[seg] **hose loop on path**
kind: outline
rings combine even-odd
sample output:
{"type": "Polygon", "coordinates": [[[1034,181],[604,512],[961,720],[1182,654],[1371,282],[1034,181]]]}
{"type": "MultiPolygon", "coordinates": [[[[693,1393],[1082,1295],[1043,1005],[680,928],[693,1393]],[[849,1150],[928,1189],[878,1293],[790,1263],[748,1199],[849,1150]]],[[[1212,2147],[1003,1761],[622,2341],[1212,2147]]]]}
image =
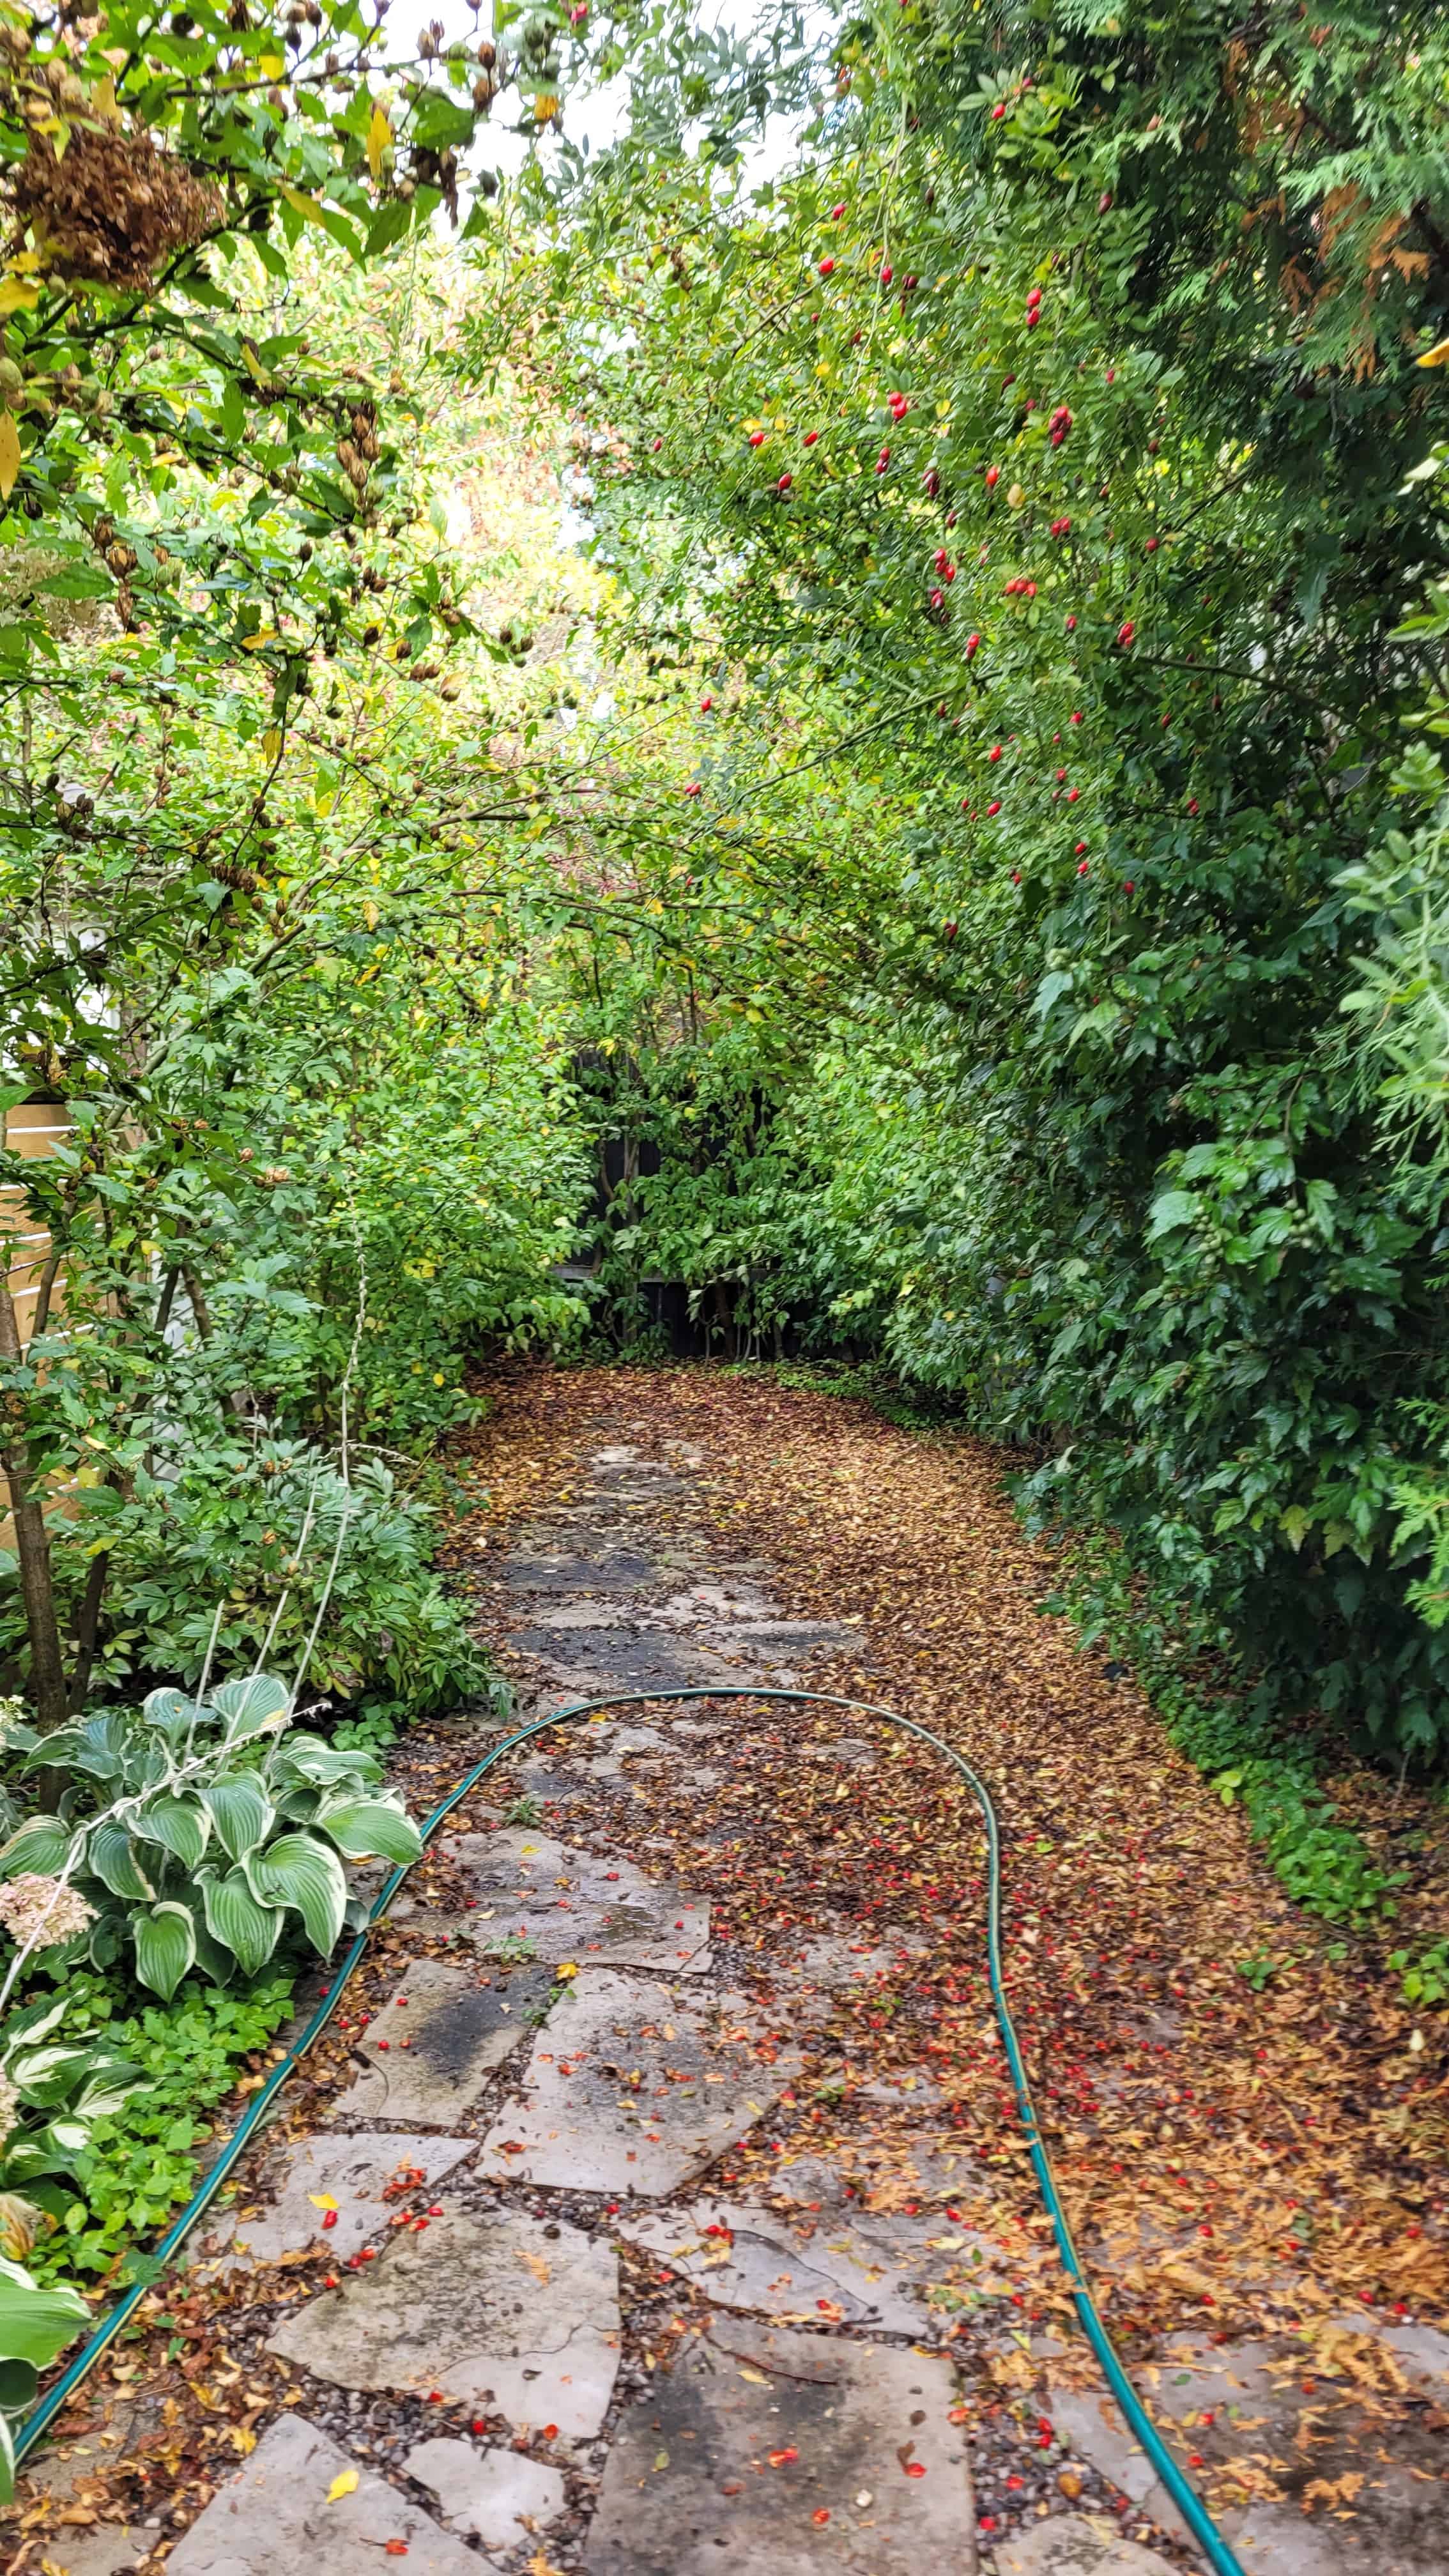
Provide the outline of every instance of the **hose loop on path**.
{"type": "MultiPolygon", "coordinates": [[[[473,1766],[420,1828],[425,1848],[452,1812],[504,1757],[542,1731],[619,1706],[724,1699],[835,1706],[909,1734],[941,1755],[970,1786],[982,1815],[988,1849],[987,1945],[990,1986],[1024,2135],[1078,2318],[1123,2417],[1217,2576],[1246,2576],[1241,2563],[1151,2421],[1128,2378],[1084,2276],[1035,2114],[1027,2072],[1005,1992],[1001,1947],[1001,1856],[997,1813],[986,1783],[959,1753],[933,1732],[879,1704],[808,1690],[713,1684],[601,1695],[569,1704],[514,1729],[473,1766]]],[[[375,1929],[415,1862],[391,1871],[325,1996],[296,2042],[267,2079],[196,2191],[156,2247],[154,2261],[168,2264],[229,2176],[284,2083],[329,2023],[375,1929]]],[[[150,2282],[138,2282],[126,2293],[15,2434],[16,2463],[28,2453],[148,2295],[150,2282]]]]}

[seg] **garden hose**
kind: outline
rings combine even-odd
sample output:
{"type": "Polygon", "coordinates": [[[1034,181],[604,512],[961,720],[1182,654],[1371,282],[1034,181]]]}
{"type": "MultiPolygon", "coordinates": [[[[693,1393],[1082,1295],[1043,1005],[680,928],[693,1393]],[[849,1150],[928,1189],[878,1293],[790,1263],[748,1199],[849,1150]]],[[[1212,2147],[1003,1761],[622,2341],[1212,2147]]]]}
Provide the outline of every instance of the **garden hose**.
{"type": "MultiPolygon", "coordinates": [[[[1245,2576],[1241,2564],[1152,2423],[1127,2378],[1083,2274],[1033,2109],[1027,2073],[1005,1993],[1001,1956],[999,1828],[991,1793],[970,1764],[938,1735],[882,1706],[838,1695],[804,1690],[711,1685],[607,1694],[569,1704],[512,1731],[475,1765],[430,1815],[420,1830],[425,1848],[450,1814],[500,1760],[541,1731],[615,1707],[695,1700],[738,1699],[831,1706],[875,1719],[928,1745],[954,1767],[970,1787],[982,1814],[988,1849],[987,1946],[990,1986],[1028,2149],[1068,2282],[1075,2312],[1125,2420],[1217,2576],[1245,2576]]],[[[195,2193],[160,2241],[153,2260],[161,2268],[169,2262],[225,2182],[283,2084],[329,2022],[366,1948],[369,1932],[382,1920],[414,1862],[392,1869],[325,1996],[295,2044],[273,2070],[195,2193]]],[[[135,2282],[16,2432],[16,2461],[32,2448],[150,2291],[150,2280],[135,2282]]]]}

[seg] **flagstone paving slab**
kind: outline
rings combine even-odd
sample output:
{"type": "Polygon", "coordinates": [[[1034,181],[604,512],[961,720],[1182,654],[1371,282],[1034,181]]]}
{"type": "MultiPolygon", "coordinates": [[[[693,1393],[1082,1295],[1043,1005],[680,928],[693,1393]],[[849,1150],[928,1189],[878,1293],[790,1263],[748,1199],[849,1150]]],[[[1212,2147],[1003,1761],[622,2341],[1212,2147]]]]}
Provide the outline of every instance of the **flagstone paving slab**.
{"type": "Polygon", "coordinates": [[[661,2256],[673,2270],[702,2286],[713,2304],[768,2316],[781,2323],[828,2320],[911,2335],[923,2331],[928,2319],[922,2305],[901,2292],[902,2275],[919,2279],[942,2275],[973,2241],[965,2230],[945,2230],[945,2251],[930,2253],[927,2226],[883,2219],[874,2230],[835,2217],[802,2231],[780,2215],[729,2200],[700,2200],[687,2209],[645,2214],[619,2224],[618,2232],[627,2240],[661,2256]],[[893,2225],[905,2241],[890,2242],[893,2225]]]}
{"type": "Polygon", "coordinates": [[[528,1828],[501,1828],[490,1834],[456,1834],[441,1846],[444,1856],[462,1868],[478,1909],[456,1918],[456,1927],[484,1944],[504,1933],[533,1940],[539,1959],[556,1964],[569,1958],[599,1966],[630,1965],[691,1974],[707,1965],[710,1918],[709,1901],[670,1883],[657,1883],[624,1858],[606,1859],[528,1828]]]}
{"type": "Polygon", "coordinates": [[[381,2564],[389,2541],[403,2542],[410,2576],[476,2576],[491,2563],[450,2534],[382,2478],[358,2464],[327,2435],[298,2415],[288,2414],[271,2426],[236,2477],[219,2491],[166,2561],[171,2576],[300,2576],[357,2576],[363,2565],[381,2564]],[[353,2488],[328,2502],[332,2482],[347,2472],[356,2478],[353,2488]]]}
{"type": "Polygon", "coordinates": [[[1093,2518],[1058,2515],[1048,2517],[1022,2536],[1002,2542],[994,2553],[994,2567],[999,2576],[1175,2576],[1169,2561],[1157,2552],[1124,2538],[1093,2518]]]}
{"type": "Polygon", "coordinates": [[[529,2538],[528,2524],[542,2532],[563,2513],[567,2499],[562,2473],[551,2464],[500,2448],[481,2449],[458,2439],[434,2438],[419,2444],[406,2458],[406,2473],[436,2493],[443,2516],[501,2553],[519,2549],[529,2538]]]}
{"type": "Polygon", "coordinates": [[[402,2169],[420,2173],[423,2186],[435,2184],[475,2151],[476,2139],[390,2133],[303,2137],[292,2142],[271,2172],[275,2204],[250,2216],[246,2210],[230,2209],[205,2240],[203,2251],[221,2268],[279,2262],[318,2245],[343,2259],[386,2228],[392,2207],[381,2195],[402,2169]],[[317,2204],[329,2199],[336,2205],[331,2228],[325,2226],[327,2210],[317,2204]]]}
{"type": "Polygon", "coordinates": [[[617,2428],[583,2562],[589,2576],[713,2576],[736,2569],[744,2576],[819,2576],[822,2570],[849,2570],[854,2576],[919,2576],[936,2568],[964,2576],[976,2567],[974,2510],[964,2434],[949,2422],[955,2378],[945,2361],[840,2337],[809,2336],[718,2317],[624,2414],[617,2428]]]}
{"type": "Polygon", "coordinates": [[[409,1964],[401,1984],[357,2044],[369,2067],[327,2114],[330,2121],[349,2123],[384,2118],[444,2126],[473,2104],[529,2026],[525,2016],[540,2009],[554,1990],[554,1979],[542,1964],[498,1964],[487,1971],[470,1957],[463,1965],[425,1957],[409,1964]]]}
{"type": "Polygon", "coordinates": [[[593,1969],[581,1973],[537,2042],[523,2078],[521,2099],[498,2114],[480,2151],[479,2172],[563,2188],[662,2195],[692,2180],[762,2116],[799,2067],[795,2052],[782,2045],[770,2066],[754,2061],[744,2026],[660,1983],[593,1969]]]}
{"type": "Polygon", "coordinates": [[[553,2423],[567,2440],[595,2434],[604,2420],[618,2367],[620,2326],[617,2259],[611,2247],[562,2222],[541,2222],[520,2214],[454,2213],[432,2222],[426,2235],[396,2238],[379,2262],[282,2320],[269,2347],[322,2379],[347,2388],[431,2393],[495,2408],[518,2429],[553,2423]]]}

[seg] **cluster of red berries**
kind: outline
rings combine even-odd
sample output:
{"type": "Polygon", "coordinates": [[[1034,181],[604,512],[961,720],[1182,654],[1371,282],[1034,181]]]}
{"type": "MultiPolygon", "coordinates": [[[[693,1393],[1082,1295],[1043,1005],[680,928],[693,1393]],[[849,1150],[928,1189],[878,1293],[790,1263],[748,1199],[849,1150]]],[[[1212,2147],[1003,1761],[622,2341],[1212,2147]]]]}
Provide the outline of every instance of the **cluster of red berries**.
{"type": "Polygon", "coordinates": [[[943,546],[937,550],[934,560],[934,569],[947,584],[955,580],[957,567],[950,559],[947,549],[943,546]]]}
{"type": "Polygon", "coordinates": [[[1073,424],[1073,416],[1069,407],[1065,404],[1060,404],[1049,419],[1050,443],[1054,448],[1062,444],[1073,424]]]}
{"type": "Polygon", "coordinates": [[[1004,596],[1022,596],[1033,599],[1037,594],[1037,584],[1033,581],[1022,577],[1008,581],[1004,587],[1004,596]]]}
{"type": "Polygon", "coordinates": [[[1034,286],[1028,294],[1025,319],[1026,329],[1035,329],[1039,321],[1042,292],[1041,286],[1034,286]]]}
{"type": "Polygon", "coordinates": [[[932,466],[927,468],[922,477],[922,487],[928,497],[933,499],[939,496],[940,488],[940,477],[936,468],[932,466]]]}
{"type": "Polygon", "coordinates": [[[909,399],[901,392],[893,392],[888,397],[888,404],[897,426],[910,409],[909,399]]]}
{"type": "Polygon", "coordinates": [[[1130,619],[1123,622],[1119,628],[1116,640],[1119,646],[1125,649],[1130,647],[1134,641],[1135,631],[1134,623],[1130,619]]]}
{"type": "Polygon", "coordinates": [[[1062,516],[1052,522],[1050,526],[1050,534],[1055,537],[1063,537],[1070,533],[1072,522],[1070,516],[1062,516]]]}
{"type": "Polygon", "coordinates": [[[878,476],[882,476],[888,471],[890,460],[890,451],[888,446],[883,445],[879,454],[874,471],[878,476]]]}

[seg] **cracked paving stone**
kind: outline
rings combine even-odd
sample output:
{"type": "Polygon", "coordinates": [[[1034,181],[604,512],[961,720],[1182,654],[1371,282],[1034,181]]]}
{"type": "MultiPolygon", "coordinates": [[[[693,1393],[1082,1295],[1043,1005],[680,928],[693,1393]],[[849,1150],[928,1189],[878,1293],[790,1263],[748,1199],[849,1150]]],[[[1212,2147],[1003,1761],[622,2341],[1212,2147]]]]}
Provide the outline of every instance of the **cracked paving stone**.
{"type": "Polygon", "coordinates": [[[672,1973],[694,1973],[708,1966],[710,1902],[674,1885],[652,1881],[627,1860],[602,1858],[532,1830],[507,1828],[488,1834],[459,1834],[440,1846],[445,1856],[463,1869],[470,1891],[493,1919],[485,1924],[473,1913],[448,1920],[474,1940],[486,1943],[505,1934],[531,1938],[542,1961],[660,1968],[672,1973]]]}
{"type": "Polygon", "coordinates": [[[639,2215],[617,2225],[621,2237],[661,2257],[675,2271],[699,2285],[715,2305],[768,2316],[779,2323],[828,2321],[910,2335],[920,2334],[929,2322],[927,2308],[908,2291],[946,2280],[964,2264],[964,2283],[975,2291],[1010,2288],[1003,2250],[973,2230],[895,2215],[837,2214],[793,2225],[786,2215],[746,2202],[702,2199],[689,2208],[639,2215]]]}
{"type": "Polygon", "coordinates": [[[837,2337],[805,2336],[716,2316],[626,2412],[617,2429],[584,2559],[587,2576],[717,2576],[722,2567],[748,2571],[748,2576],[818,2576],[821,2570],[848,2570],[855,2576],[915,2576],[941,2568],[965,2576],[976,2567],[974,2509],[964,2433],[950,2423],[954,2377],[945,2361],[837,2337]]]}
{"type": "Polygon", "coordinates": [[[483,1965],[469,1958],[463,1965],[423,1957],[408,1966],[400,1986],[357,2044],[369,2066],[327,2112],[327,2121],[352,2123],[383,2118],[443,2126],[474,2103],[527,2028],[526,2016],[543,2008],[555,1983],[543,1965],[495,1963],[485,1983],[483,1965]]]}
{"type": "Polygon", "coordinates": [[[390,2133],[300,2137],[289,2145],[264,2178],[274,2191],[274,2205],[251,2214],[231,2208],[203,2242],[203,2254],[216,2269],[280,2262],[318,2246],[335,2256],[343,2259],[386,2228],[393,2206],[382,2198],[384,2187],[403,2170],[420,2171],[424,2187],[434,2185],[475,2151],[476,2139],[390,2133]],[[324,2228],[325,2209],[317,2202],[329,2198],[336,2204],[333,2227],[324,2228]]]}
{"type": "Polygon", "coordinates": [[[722,2040],[720,2008],[703,2008],[663,1985],[592,1969],[583,1972],[539,2039],[524,2074],[521,2102],[505,2105],[487,2134],[479,2157],[479,2173],[578,2190],[629,2191],[653,2197],[675,2190],[705,2170],[723,2150],[761,2118],[799,2068],[797,2053],[782,2046],[768,2067],[751,2060],[747,2027],[725,2021],[722,2040]]]}
{"type": "Polygon", "coordinates": [[[269,2348],[335,2386],[443,2396],[495,2408],[519,2430],[553,2422],[565,2440],[595,2435],[604,2421],[619,2362],[618,2266],[614,2250],[562,2222],[539,2222],[520,2214],[455,2214],[433,2222],[427,2234],[396,2239],[378,2263],[282,2320],[269,2348]]]}
{"type": "Polygon", "coordinates": [[[407,2473],[436,2494],[443,2515],[481,2540],[484,2546],[506,2552],[527,2544],[523,2516],[541,2530],[561,2516],[567,2503],[563,2474],[551,2464],[500,2448],[480,2449],[462,2439],[432,2438],[413,2448],[405,2463],[407,2473]]]}
{"type": "Polygon", "coordinates": [[[390,2540],[403,2543],[411,2576],[476,2576],[492,2563],[450,2534],[381,2477],[359,2465],[338,2444],[299,2415],[289,2413],[271,2426],[238,2474],[216,2494],[167,2559],[170,2576],[296,2576],[304,2565],[308,2576],[357,2576],[360,2567],[381,2561],[390,2540]],[[329,2488],[344,2471],[356,2475],[355,2489],[328,2503],[329,2488]]]}

